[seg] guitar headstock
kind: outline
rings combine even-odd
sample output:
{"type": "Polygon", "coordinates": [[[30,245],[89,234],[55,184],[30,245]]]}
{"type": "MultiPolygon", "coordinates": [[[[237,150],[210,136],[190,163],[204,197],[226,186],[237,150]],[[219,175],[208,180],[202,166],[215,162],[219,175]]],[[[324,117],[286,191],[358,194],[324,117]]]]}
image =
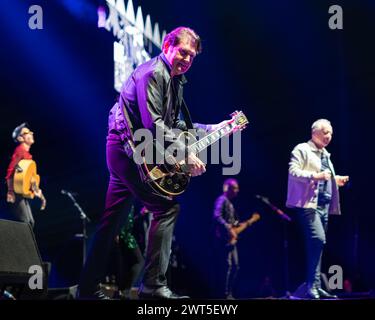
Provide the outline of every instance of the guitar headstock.
{"type": "Polygon", "coordinates": [[[251,222],[255,222],[259,220],[260,220],[260,214],[256,212],[254,213],[253,214],[251,218],[250,217],[251,222]]]}
{"type": "Polygon", "coordinates": [[[246,128],[246,126],[249,122],[247,118],[242,111],[238,111],[237,110],[231,114],[232,119],[229,121],[232,122],[235,124],[235,130],[242,130],[246,128]]]}

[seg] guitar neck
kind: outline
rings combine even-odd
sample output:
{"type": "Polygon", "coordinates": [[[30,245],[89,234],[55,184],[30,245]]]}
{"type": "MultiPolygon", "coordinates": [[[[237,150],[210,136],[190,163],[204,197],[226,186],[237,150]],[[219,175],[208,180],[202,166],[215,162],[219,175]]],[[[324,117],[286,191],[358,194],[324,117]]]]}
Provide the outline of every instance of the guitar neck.
{"type": "Polygon", "coordinates": [[[235,232],[238,234],[242,232],[254,223],[251,218],[250,219],[239,225],[239,226],[235,228],[235,232]]]}
{"type": "Polygon", "coordinates": [[[196,142],[191,145],[190,145],[189,149],[191,149],[196,153],[198,153],[202,151],[223,137],[230,134],[233,130],[235,126],[236,126],[234,122],[230,123],[229,123],[222,127],[207,135],[203,138],[196,142]]]}
{"type": "Polygon", "coordinates": [[[38,193],[40,189],[39,188],[37,184],[35,183],[37,182],[32,182],[31,185],[31,189],[34,193],[38,193]]]}

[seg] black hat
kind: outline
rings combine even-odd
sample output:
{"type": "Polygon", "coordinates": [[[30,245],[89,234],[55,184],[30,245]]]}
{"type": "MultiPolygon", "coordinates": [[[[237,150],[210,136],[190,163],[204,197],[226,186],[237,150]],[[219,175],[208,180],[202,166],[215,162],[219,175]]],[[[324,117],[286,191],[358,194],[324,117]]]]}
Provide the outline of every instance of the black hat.
{"type": "Polygon", "coordinates": [[[13,130],[12,137],[14,141],[14,142],[18,142],[17,138],[19,137],[23,128],[28,127],[28,124],[25,122],[18,126],[13,130]]]}

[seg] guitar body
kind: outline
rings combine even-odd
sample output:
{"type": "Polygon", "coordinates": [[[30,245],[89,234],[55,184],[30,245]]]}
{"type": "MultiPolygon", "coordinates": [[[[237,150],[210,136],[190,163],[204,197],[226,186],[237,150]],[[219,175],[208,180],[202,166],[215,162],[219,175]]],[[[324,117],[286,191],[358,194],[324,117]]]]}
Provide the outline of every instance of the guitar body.
{"type": "MultiPolygon", "coordinates": [[[[149,163],[143,155],[143,164],[141,165],[141,169],[146,177],[148,177],[148,184],[157,192],[167,196],[176,196],[182,194],[187,188],[189,184],[191,176],[187,171],[187,165],[179,165],[174,159],[175,154],[164,157],[158,148],[154,139],[152,146],[146,146],[146,150],[153,149],[153,163],[149,163]],[[163,163],[157,164],[156,159],[164,159],[163,163]],[[170,163],[166,162],[169,158],[170,163]]],[[[184,132],[179,135],[178,139],[185,144],[190,145],[196,141],[196,139],[190,132],[184,132]]]]}
{"type": "Polygon", "coordinates": [[[40,176],[37,174],[37,170],[35,161],[23,159],[19,161],[18,165],[17,165],[19,169],[16,169],[14,176],[14,192],[20,195],[25,198],[33,199],[35,195],[34,193],[35,187],[39,190],[40,176]]]}

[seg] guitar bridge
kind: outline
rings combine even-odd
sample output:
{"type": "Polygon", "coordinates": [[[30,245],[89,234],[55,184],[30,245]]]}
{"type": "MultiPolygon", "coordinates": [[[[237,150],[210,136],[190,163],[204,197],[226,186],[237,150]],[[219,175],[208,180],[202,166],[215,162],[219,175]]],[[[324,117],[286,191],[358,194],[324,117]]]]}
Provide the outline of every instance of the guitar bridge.
{"type": "Polygon", "coordinates": [[[148,177],[153,181],[154,181],[162,178],[166,176],[166,174],[161,171],[156,165],[150,172],[149,170],[148,177]]]}

